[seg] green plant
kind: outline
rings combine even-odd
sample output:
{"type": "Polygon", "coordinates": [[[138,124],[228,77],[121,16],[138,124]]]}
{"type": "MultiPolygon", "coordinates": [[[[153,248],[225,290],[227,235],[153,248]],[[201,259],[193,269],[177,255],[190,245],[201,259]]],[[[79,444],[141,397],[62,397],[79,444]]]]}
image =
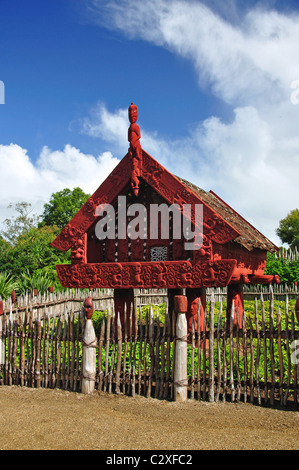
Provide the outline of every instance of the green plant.
{"type": "Polygon", "coordinates": [[[6,272],[1,272],[0,275],[0,296],[2,300],[6,300],[11,294],[13,290],[17,290],[18,287],[18,283],[14,277],[10,274],[6,272]]]}
{"type": "Polygon", "coordinates": [[[36,272],[32,274],[27,270],[21,274],[18,280],[18,291],[20,295],[24,294],[26,291],[31,292],[35,289],[37,289],[38,293],[42,293],[46,292],[51,284],[51,279],[47,273],[36,272]]]}

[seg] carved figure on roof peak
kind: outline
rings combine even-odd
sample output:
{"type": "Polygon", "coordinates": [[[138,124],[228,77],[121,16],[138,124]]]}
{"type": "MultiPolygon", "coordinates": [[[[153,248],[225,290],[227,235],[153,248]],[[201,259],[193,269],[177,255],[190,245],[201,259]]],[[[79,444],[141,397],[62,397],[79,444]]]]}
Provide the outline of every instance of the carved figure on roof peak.
{"type": "Polygon", "coordinates": [[[137,197],[139,190],[139,180],[141,169],[141,165],[142,153],[140,141],[141,135],[140,128],[136,122],[138,118],[138,110],[137,106],[132,102],[128,110],[128,114],[130,123],[130,126],[128,130],[128,140],[130,144],[129,153],[132,158],[133,168],[132,170],[131,185],[134,193],[137,197]]]}

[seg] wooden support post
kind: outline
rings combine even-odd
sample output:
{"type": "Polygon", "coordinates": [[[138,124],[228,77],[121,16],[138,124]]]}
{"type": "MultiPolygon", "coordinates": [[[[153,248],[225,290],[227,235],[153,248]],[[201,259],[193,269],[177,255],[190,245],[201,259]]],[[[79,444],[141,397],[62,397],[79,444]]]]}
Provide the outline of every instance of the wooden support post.
{"type": "Polygon", "coordinates": [[[239,327],[241,330],[243,323],[244,301],[243,284],[229,284],[227,288],[227,324],[228,328],[232,317],[233,318],[233,323],[233,327],[236,327],[239,323],[239,327]],[[231,314],[232,305],[234,305],[234,312],[233,317],[231,314]],[[237,312],[239,316],[238,322],[237,321],[237,312]]]}
{"type": "Polygon", "coordinates": [[[132,334],[135,335],[135,320],[134,297],[134,289],[114,289],[114,307],[115,315],[114,319],[115,323],[115,330],[116,334],[118,326],[117,323],[118,319],[118,315],[119,315],[122,328],[122,334],[125,335],[125,334],[130,335],[129,327],[130,323],[129,320],[129,316],[132,306],[132,334]],[[125,315],[127,311],[127,316],[125,315]]]}
{"type": "Polygon", "coordinates": [[[186,402],[187,398],[187,388],[188,384],[187,369],[187,321],[186,317],[187,307],[187,299],[184,295],[174,296],[174,308],[176,315],[176,330],[175,359],[174,382],[174,401],[186,402]]]}
{"type": "Polygon", "coordinates": [[[202,332],[204,325],[204,320],[206,304],[206,292],[204,288],[187,288],[186,290],[187,302],[188,300],[187,321],[188,333],[192,333],[192,325],[194,321],[195,332],[202,332]],[[198,316],[198,310],[199,302],[200,300],[200,312],[198,316]],[[198,325],[198,317],[199,315],[199,319],[200,325],[198,325]]]}
{"type": "Polygon", "coordinates": [[[86,320],[85,324],[84,333],[82,341],[83,342],[82,365],[82,371],[83,375],[82,380],[82,393],[86,394],[90,394],[94,392],[95,386],[96,364],[96,350],[97,340],[94,329],[92,319],[93,309],[93,305],[92,300],[89,296],[84,302],[84,308],[86,320]]]}

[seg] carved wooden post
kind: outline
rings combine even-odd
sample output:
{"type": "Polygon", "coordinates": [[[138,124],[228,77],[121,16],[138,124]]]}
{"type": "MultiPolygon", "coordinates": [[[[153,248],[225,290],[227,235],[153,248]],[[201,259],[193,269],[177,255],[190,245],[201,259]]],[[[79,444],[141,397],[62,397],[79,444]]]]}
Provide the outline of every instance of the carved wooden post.
{"type": "Polygon", "coordinates": [[[194,321],[195,331],[202,332],[204,327],[204,319],[206,304],[206,293],[204,288],[186,288],[186,293],[188,304],[187,317],[187,321],[188,333],[192,333],[192,324],[194,321]],[[200,312],[199,317],[200,323],[198,326],[198,310],[199,300],[200,302],[200,312]]]}
{"type": "Polygon", "coordinates": [[[84,311],[86,319],[84,333],[82,341],[83,343],[82,366],[83,377],[82,380],[82,393],[87,394],[93,393],[95,386],[96,364],[96,349],[97,341],[93,324],[92,320],[93,308],[93,303],[91,298],[87,297],[84,302],[84,311]]]}
{"type": "Polygon", "coordinates": [[[188,384],[187,371],[187,321],[186,317],[187,307],[187,299],[184,295],[174,296],[174,308],[176,315],[176,338],[175,359],[174,382],[174,400],[177,401],[183,402],[187,400],[187,388],[188,384]]]}
{"type": "Polygon", "coordinates": [[[239,325],[241,329],[243,324],[244,301],[243,284],[230,284],[227,288],[227,322],[228,327],[232,319],[234,328],[237,324],[237,312],[239,312],[239,325]],[[232,304],[234,304],[234,314],[232,318],[231,313],[232,304]]]}

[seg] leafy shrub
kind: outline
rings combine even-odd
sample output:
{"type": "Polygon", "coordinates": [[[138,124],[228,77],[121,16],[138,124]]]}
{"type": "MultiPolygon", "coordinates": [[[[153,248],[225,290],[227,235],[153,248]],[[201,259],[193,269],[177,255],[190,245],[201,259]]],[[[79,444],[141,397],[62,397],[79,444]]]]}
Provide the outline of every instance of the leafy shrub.
{"type": "Polygon", "coordinates": [[[6,272],[1,272],[0,275],[0,296],[2,300],[6,300],[11,294],[13,290],[18,290],[18,283],[16,279],[10,274],[6,272]]]}

